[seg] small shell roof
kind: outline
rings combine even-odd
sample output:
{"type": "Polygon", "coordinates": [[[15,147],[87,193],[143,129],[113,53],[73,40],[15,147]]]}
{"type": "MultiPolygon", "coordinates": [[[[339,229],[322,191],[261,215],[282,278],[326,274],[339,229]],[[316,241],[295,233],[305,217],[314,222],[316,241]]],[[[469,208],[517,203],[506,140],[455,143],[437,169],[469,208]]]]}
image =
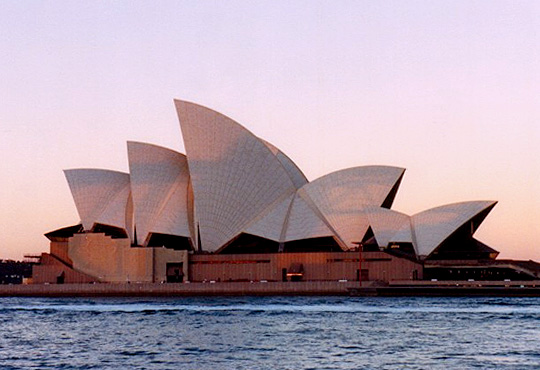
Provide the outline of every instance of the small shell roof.
{"type": "Polygon", "coordinates": [[[366,214],[375,237],[379,246],[388,246],[389,243],[394,240],[397,233],[402,229],[409,229],[409,239],[410,237],[410,216],[399,212],[383,208],[374,208],[367,210],[366,214]]]}
{"type": "Polygon", "coordinates": [[[188,220],[188,209],[187,204],[188,196],[189,172],[185,155],[169,149],[150,144],[131,141],[127,144],[134,212],[134,220],[137,230],[138,242],[144,245],[148,242],[151,233],[159,233],[190,237],[190,230],[188,220]]]}
{"type": "Polygon", "coordinates": [[[67,180],[78,212],[85,230],[91,230],[95,223],[101,223],[122,228],[127,229],[126,220],[126,213],[130,192],[130,178],[128,174],[115,171],[100,169],[72,169],[64,171],[67,180]]]}
{"type": "Polygon", "coordinates": [[[412,216],[412,224],[414,231],[416,242],[417,254],[421,256],[428,256],[445,240],[455,231],[484,211],[489,210],[496,205],[497,201],[470,201],[450,204],[430,209],[419,213],[412,216]]]}

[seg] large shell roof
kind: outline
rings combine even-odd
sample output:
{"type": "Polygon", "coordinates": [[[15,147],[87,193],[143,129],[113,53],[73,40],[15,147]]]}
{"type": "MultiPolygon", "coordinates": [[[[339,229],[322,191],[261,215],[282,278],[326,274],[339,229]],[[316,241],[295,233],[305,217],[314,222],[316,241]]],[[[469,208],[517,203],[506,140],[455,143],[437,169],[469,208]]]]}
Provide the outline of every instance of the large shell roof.
{"type": "Polygon", "coordinates": [[[475,229],[486,215],[497,202],[489,201],[465,202],[439,207],[411,216],[389,209],[396,194],[405,170],[399,167],[381,166],[361,166],[337,171],[309,182],[295,163],[277,147],[258,137],[233,120],[211,109],[189,102],[174,100],[186,149],[186,155],[155,145],[138,142],[128,142],[129,174],[114,171],[94,169],[77,169],[64,171],[84,228],[89,231],[97,223],[124,228],[133,240],[146,246],[152,233],[166,234],[187,237],[200,249],[211,252],[218,251],[243,233],[254,235],[281,243],[320,237],[333,237],[344,250],[357,247],[370,227],[380,247],[384,247],[391,243],[412,243],[419,256],[428,256],[459,228],[471,221],[475,229]]]}
{"type": "Polygon", "coordinates": [[[187,154],[201,241],[206,250],[215,251],[240,233],[243,228],[285,194],[291,194],[296,191],[296,187],[288,173],[276,156],[264,142],[233,120],[219,113],[196,104],[176,100],[177,109],[187,154]]]}

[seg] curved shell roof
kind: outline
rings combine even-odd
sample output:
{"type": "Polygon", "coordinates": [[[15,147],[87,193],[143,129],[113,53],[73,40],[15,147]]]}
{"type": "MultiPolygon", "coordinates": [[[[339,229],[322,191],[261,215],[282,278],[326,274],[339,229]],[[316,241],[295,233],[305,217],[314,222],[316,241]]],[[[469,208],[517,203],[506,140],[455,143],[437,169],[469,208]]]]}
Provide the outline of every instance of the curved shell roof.
{"type": "MultiPolygon", "coordinates": [[[[412,216],[412,223],[415,235],[416,241],[417,254],[421,256],[428,256],[445,240],[455,231],[483,211],[489,210],[495,206],[496,201],[470,201],[450,204],[430,209],[412,216]]],[[[476,230],[471,230],[471,234],[475,231],[476,230]]]]}
{"type": "Polygon", "coordinates": [[[363,166],[346,169],[328,174],[307,184],[302,188],[348,248],[352,248],[361,241],[370,226],[365,210],[382,206],[392,190],[400,180],[405,170],[401,168],[385,166],[363,166]]]}
{"type": "Polygon", "coordinates": [[[188,220],[188,196],[189,174],[186,156],[172,150],[151,144],[136,142],[128,142],[128,153],[134,212],[134,221],[137,231],[138,242],[143,245],[147,244],[150,232],[190,237],[190,230],[188,220]]]}
{"type": "MultiPolygon", "coordinates": [[[[398,243],[411,243],[415,247],[416,243],[414,239],[414,235],[412,227],[412,222],[411,217],[407,215],[408,220],[402,224],[390,238],[389,243],[393,242],[398,243]]],[[[416,251],[416,246],[415,249],[416,251]]]]}
{"type": "Polygon", "coordinates": [[[265,143],[232,119],[210,109],[192,103],[176,100],[176,106],[185,143],[194,195],[196,213],[202,246],[206,251],[215,251],[237,235],[255,218],[280,198],[296,191],[296,187],[281,163],[265,143]]]}
{"type": "Polygon", "coordinates": [[[304,185],[309,182],[308,181],[304,174],[290,158],[284,153],[279,149],[272,144],[262,139],[261,139],[267,146],[277,158],[280,162],[289,175],[292,181],[298,190],[304,185]]]}
{"type": "Polygon", "coordinates": [[[169,149],[146,143],[128,142],[128,151],[130,174],[98,169],[77,169],[64,171],[85,230],[91,230],[96,223],[125,228],[133,241],[135,227],[139,244],[148,245],[150,233],[156,233],[187,237],[203,251],[217,252],[243,232],[282,243],[298,240],[332,236],[343,249],[353,248],[362,241],[370,226],[380,247],[393,242],[412,242],[419,256],[428,256],[458,229],[471,222],[471,235],[496,202],[484,201],[456,203],[421,212],[411,217],[389,209],[396,194],[405,170],[397,167],[383,166],[365,166],[346,169],[329,174],[309,182],[294,162],[275,146],[257,137],[235,121],[206,107],[183,101],[175,100],[187,156],[169,149]]]}
{"type": "Polygon", "coordinates": [[[297,193],[292,204],[285,227],[286,231],[282,238],[281,242],[286,242],[298,240],[329,236],[335,236],[336,233],[328,222],[311,202],[310,199],[306,199],[305,192],[301,190],[297,192],[297,193]]]}
{"type": "Polygon", "coordinates": [[[288,194],[283,199],[279,199],[265,211],[259,214],[259,217],[256,218],[244,229],[246,233],[258,236],[275,241],[280,242],[282,235],[284,226],[291,204],[294,194],[288,194]]]}
{"type": "Polygon", "coordinates": [[[387,246],[401,229],[409,230],[409,238],[410,236],[410,216],[399,212],[383,208],[373,208],[366,212],[369,223],[379,246],[387,246]]]}
{"type": "Polygon", "coordinates": [[[73,169],[64,171],[67,180],[78,212],[85,230],[91,230],[95,222],[118,227],[128,230],[130,225],[126,225],[126,214],[130,192],[130,176],[125,173],[115,171],[99,169],[73,169]]]}

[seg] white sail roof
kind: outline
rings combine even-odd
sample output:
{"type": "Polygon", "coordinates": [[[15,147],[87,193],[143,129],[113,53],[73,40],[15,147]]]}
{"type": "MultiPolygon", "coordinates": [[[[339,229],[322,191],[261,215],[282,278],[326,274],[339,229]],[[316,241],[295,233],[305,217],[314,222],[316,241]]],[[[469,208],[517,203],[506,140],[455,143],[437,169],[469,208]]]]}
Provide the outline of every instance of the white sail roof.
{"type": "Polygon", "coordinates": [[[404,173],[404,168],[384,166],[367,166],[351,168],[328,174],[310,183],[294,162],[275,146],[259,138],[231,119],[215,111],[192,103],[176,100],[175,103],[188,157],[169,149],[146,143],[128,142],[130,175],[120,172],[95,169],[66,170],[65,174],[84,228],[89,231],[98,223],[125,229],[133,242],[136,228],[139,244],[147,245],[151,234],[156,233],[190,237],[193,244],[208,252],[216,252],[243,233],[250,234],[281,243],[331,236],[344,249],[353,248],[362,241],[370,226],[380,246],[386,246],[393,242],[412,243],[418,256],[428,256],[457,230],[470,222],[472,234],[496,202],[484,201],[457,203],[435,208],[410,216],[389,210],[404,173]]]}
{"type": "Polygon", "coordinates": [[[414,246],[416,252],[416,244],[412,227],[412,222],[411,217],[407,215],[408,219],[407,221],[403,223],[391,237],[389,242],[402,243],[410,243],[414,246]]]}
{"type": "Polygon", "coordinates": [[[282,238],[281,242],[286,242],[305,239],[330,236],[335,236],[336,234],[328,223],[320,213],[314,206],[310,206],[310,200],[305,198],[305,192],[301,190],[297,192],[291,207],[286,226],[286,231],[282,238]]]}
{"type": "Polygon", "coordinates": [[[294,194],[288,194],[283,199],[279,199],[267,209],[267,211],[261,213],[258,218],[254,219],[252,223],[245,228],[246,233],[258,236],[275,241],[280,242],[281,237],[286,220],[294,194]]]}
{"type": "Polygon", "coordinates": [[[100,223],[122,228],[127,229],[126,220],[126,212],[130,191],[130,178],[128,174],[115,171],[99,169],[72,169],[64,171],[67,180],[78,212],[85,230],[91,230],[95,223],[100,223]]]}
{"type": "Polygon", "coordinates": [[[393,238],[402,228],[406,230],[408,226],[410,237],[410,216],[399,212],[383,208],[373,208],[366,210],[366,214],[378,245],[385,248],[392,241],[394,241],[393,238]]]}
{"type": "Polygon", "coordinates": [[[383,166],[365,166],[346,169],[326,175],[307,184],[302,188],[340,237],[349,249],[355,247],[357,243],[361,242],[370,225],[366,215],[366,208],[381,207],[391,192],[400,180],[404,172],[402,168],[383,166]]]}
{"type": "Polygon", "coordinates": [[[188,220],[188,209],[187,205],[188,197],[189,172],[185,155],[169,149],[150,144],[138,142],[128,142],[128,153],[134,212],[134,221],[137,232],[138,242],[143,245],[147,245],[151,233],[158,233],[190,237],[190,230],[188,220]]]}
{"type": "MultiPolygon", "coordinates": [[[[470,201],[450,204],[434,208],[424,211],[412,216],[412,223],[416,239],[417,254],[420,256],[428,256],[445,240],[455,231],[480,213],[495,206],[496,201],[470,201]]],[[[471,230],[471,234],[475,231],[476,230],[471,230]]]]}
{"type": "Polygon", "coordinates": [[[276,147],[272,144],[262,139],[261,139],[273,153],[283,166],[286,171],[289,175],[296,188],[299,189],[308,182],[307,178],[294,162],[284,153],[280,149],[276,147]]]}
{"type": "Polygon", "coordinates": [[[296,187],[282,164],[264,142],[233,120],[215,111],[195,104],[176,100],[176,106],[184,139],[195,200],[196,215],[203,249],[209,251],[215,251],[239,234],[253,219],[257,217],[277,200],[296,191],[296,187]]]}

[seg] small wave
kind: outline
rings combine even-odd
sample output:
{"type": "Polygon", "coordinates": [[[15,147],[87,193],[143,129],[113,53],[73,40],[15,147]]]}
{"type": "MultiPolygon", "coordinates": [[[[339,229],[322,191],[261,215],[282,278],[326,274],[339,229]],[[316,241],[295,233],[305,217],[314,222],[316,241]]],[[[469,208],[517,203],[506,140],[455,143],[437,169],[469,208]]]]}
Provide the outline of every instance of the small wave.
{"type": "Polygon", "coordinates": [[[540,305],[527,305],[523,306],[511,305],[485,305],[461,307],[457,306],[398,306],[368,305],[356,303],[346,304],[229,304],[223,305],[177,304],[127,303],[122,304],[81,304],[35,305],[3,307],[0,312],[19,311],[38,311],[43,313],[68,312],[113,313],[138,313],[149,314],[177,312],[205,312],[214,313],[219,312],[223,313],[227,312],[266,313],[276,314],[285,313],[337,313],[354,314],[358,313],[381,314],[406,314],[410,313],[429,314],[472,314],[515,314],[540,315],[540,305]]]}

